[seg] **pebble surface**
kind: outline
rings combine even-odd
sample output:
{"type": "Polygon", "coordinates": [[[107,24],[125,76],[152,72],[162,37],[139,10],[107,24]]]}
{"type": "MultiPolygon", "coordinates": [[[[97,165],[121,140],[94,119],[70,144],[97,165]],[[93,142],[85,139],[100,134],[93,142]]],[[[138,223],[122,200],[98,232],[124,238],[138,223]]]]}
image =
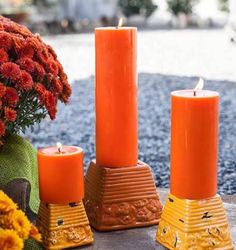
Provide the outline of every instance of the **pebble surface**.
{"type": "MultiPolygon", "coordinates": [[[[181,89],[193,88],[198,80],[198,77],[184,77],[168,75],[141,73],[139,76],[139,95],[138,99],[139,105],[139,159],[147,163],[152,167],[158,187],[169,187],[170,136],[170,91],[181,89]]],[[[37,148],[51,145],[55,145],[58,141],[68,145],[74,145],[82,147],[85,153],[85,166],[87,166],[90,160],[95,158],[94,141],[95,141],[94,120],[94,77],[89,78],[77,81],[72,85],[73,89],[73,94],[71,98],[70,103],[66,106],[59,104],[58,112],[56,120],[52,122],[48,119],[37,125],[31,131],[27,131],[26,135],[37,148]]],[[[218,173],[218,188],[220,194],[236,194],[236,97],[236,83],[225,81],[207,80],[204,88],[220,92],[219,156],[218,173]]]]}

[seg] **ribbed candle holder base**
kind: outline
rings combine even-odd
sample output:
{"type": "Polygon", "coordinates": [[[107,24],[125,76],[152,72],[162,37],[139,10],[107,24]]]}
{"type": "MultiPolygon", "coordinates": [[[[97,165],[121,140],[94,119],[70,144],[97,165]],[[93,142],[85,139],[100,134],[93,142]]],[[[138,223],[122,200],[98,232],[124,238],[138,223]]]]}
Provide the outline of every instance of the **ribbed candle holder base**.
{"type": "Polygon", "coordinates": [[[48,204],[41,202],[37,219],[36,224],[39,230],[42,235],[43,244],[46,249],[61,249],[89,244],[93,242],[93,236],[82,201],[74,203],[70,203],[66,205],[52,204],[48,204]]]}
{"type": "Polygon", "coordinates": [[[197,200],[180,199],[169,193],[160,221],[156,237],[157,241],[169,249],[174,250],[179,249],[183,250],[184,249],[211,250],[216,249],[220,250],[233,249],[232,241],[231,240],[227,220],[222,201],[219,195],[217,195],[209,199],[197,200]]]}
{"type": "Polygon", "coordinates": [[[159,199],[150,167],[146,164],[140,161],[138,162],[137,166],[132,167],[114,168],[97,167],[95,161],[92,161],[88,169],[85,179],[85,196],[84,201],[85,207],[91,226],[100,231],[107,231],[140,227],[158,224],[162,210],[162,206],[159,199]]]}

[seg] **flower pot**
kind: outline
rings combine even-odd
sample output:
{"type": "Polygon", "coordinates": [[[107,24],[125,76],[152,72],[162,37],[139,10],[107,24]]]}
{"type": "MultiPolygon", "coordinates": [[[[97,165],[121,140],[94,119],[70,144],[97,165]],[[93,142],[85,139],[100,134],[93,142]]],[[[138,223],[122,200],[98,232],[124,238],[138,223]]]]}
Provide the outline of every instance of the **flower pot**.
{"type": "Polygon", "coordinates": [[[17,135],[11,135],[7,137],[5,144],[2,147],[0,151],[0,188],[4,190],[14,201],[18,203],[19,208],[26,212],[30,210],[37,214],[39,204],[38,187],[38,179],[37,166],[36,151],[30,143],[25,139],[17,135]]]}

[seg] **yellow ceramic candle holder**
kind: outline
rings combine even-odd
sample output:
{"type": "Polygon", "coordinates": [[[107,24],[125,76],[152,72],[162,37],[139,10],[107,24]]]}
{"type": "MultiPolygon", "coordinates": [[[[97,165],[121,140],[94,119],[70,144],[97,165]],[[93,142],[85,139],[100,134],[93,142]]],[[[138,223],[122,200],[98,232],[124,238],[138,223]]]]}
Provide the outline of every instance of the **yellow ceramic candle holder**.
{"type": "Polygon", "coordinates": [[[102,231],[106,231],[153,225],[158,224],[163,206],[161,205],[152,174],[151,169],[147,164],[139,161],[138,166],[117,168],[107,168],[96,165],[95,161],[92,161],[87,172],[85,179],[85,195],[84,202],[87,214],[91,225],[96,229],[102,231]]]}
{"type": "Polygon", "coordinates": [[[217,195],[211,198],[200,200],[196,200],[180,199],[169,193],[161,218],[158,228],[156,240],[169,249],[176,250],[176,249],[181,250],[211,250],[215,249],[220,250],[233,249],[232,241],[231,240],[227,220],[222,201],[219,195],[217,195]]]}
{"type": "Polygon", "coordinates": [[[74,203],[70,203],[66,205],[53,204],[49,204],[41,202],[38,215],[36,224],[38,228],[42,235],[43,244],[46,249],[61,249],[89,244],[93,242],[93,236],[82,201],[74,203]]]}

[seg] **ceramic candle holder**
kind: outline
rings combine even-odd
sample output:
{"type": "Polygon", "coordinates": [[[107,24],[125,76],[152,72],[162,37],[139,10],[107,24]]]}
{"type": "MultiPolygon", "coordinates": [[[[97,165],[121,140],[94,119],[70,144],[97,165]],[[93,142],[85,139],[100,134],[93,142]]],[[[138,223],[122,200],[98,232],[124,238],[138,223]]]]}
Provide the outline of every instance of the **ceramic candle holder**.
{"type": "Polygon", "coordinates": [[[61,249],[89,244],[89,243],[93,242],[93,235],[89,225],[89,222],[82,201],[84,194],[83,160],[83,152],[82,148],[70,146],[63,146],[59,145],[59,147],[50,147],[38,150],[39,185],[40,197],[41,201],[37,219],[37,226],[42,236],[43,245],[47,249],[61,249]]]}
{"type": "Polygon", "coordinates": [[[85,196],[84,201],[85,207],[91,226],[100,231],[106,231],[146,226],[158,224],[162,210],[162,206],[157,193],[156,188],[150,167],[146,164],[140,161],[138,162],[137,166],[117,168],[109,168],[98,166],[96,165],[95,161],[92,161],[88,169],[85,179],[85,196]]]}
{"type": "Polygon", "coordinates": [[[93,242],[93,235],[89,225],[89,222],[86,215],[82,201],[78,201],[80,202],[70,203],[66,205],[54,204],[50,204],[42,202],[41,201],[38,215],[36,224],[38,228],[42,235],[43,246],[47,249],[62,249],[84,245],[89,244],[93,242]]]}
{"type": "Polygon", "coordinates": [[[156,237],[157,241],[169,249],[173,250],[178,249],[195,249],[199,250],[212,249],[233,249],[232,241],[231,240],[227,220],[222,201],[219,195],[217,195],[211,198],[197,200],[181,199],[169,193],[160,221],[156,237]]]}

